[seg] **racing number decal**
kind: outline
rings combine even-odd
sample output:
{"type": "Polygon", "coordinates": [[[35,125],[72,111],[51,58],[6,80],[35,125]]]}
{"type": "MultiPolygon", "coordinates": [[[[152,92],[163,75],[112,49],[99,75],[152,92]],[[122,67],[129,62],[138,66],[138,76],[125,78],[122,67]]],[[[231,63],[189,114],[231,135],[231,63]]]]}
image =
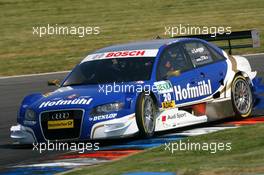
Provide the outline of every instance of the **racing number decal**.
{"type": "Polygon", "coordinates": [[[172,100],[171,93],[166,93],[162,95],[164,96],[163,97],[162,108],[174,108],[175,106],[175,100],[172,100]]]}
{"type": "Polygon", "coordinates": [[[155,85],[158,91],[159,96],[161,104],[161,107],[164,109],[170,108],[174,108],[176,106],[175,99],[173,91],[173,87],[170,81],[159,81],[161,82],[156,82],[155,85]]]}
{"type": "Polygon", "coordinates": [[[163,97],[165,102],[170,101],[171,101],[171,94],[170,93],[167,93],[163,94],[163,97]]]}

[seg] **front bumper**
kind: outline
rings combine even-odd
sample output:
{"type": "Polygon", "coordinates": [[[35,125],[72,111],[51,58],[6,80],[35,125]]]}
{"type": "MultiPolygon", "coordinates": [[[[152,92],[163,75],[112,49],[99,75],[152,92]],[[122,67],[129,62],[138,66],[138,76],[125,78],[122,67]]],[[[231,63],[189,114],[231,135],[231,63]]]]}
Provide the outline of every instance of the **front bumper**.
{"type": "MultiPolygon", "coordinates": [[[[120,138],[132,136],[138,132],[139,130],[137,126],[135,115],[134,112],[133,114],[127,115],[123,117],[104,121],[100,122],[97,123],[92,126],[90,135],[91,136],[87,135],[84,137],[78,139],[80,140],[87,140],[92,139],[90,140],[101,139],[105,139],[120,138]]],[[[34,131],[30,128],[19,124],[10,128],[11,134],[10,136],[12,140],[16,143],[23,144],[31,144],[38,141],[39,140],[34,133],[34,131]]],[[[87,132],[84,131],[86,130],[81,130],[82,134],[87,132]]],[[[41,135],[43,136],[43,132],[41,135]]],[[[68,139],[65,140],[69,141],[68,139]]],[[[76,139],[73,140],[76,141],[76,139]]],[[[59,140],[62,141],[64,140],[59,140]]]]}
{"type": "Polygon", "coordinates": [[[133,135],[137,133],[139,130],[137,126],[135,115],[134,113],[129,115],[128,115],[121,118],[115,119],[110,120],[97,123],[92,127],[92,131],[90,137],[90,139],[100,139],[117,138],[128,137],[133,135]]]}
{"type": "Polygon", "coordinates": [[[10,137],[12,138],[15,143],[24,144],[31,144],[35,142],[37,142],[36,138],[34,134],[34,132],[31,128],[23,126],[19,124],[15,126],[12,126],[10,129],[11,133],[10,137]]]}

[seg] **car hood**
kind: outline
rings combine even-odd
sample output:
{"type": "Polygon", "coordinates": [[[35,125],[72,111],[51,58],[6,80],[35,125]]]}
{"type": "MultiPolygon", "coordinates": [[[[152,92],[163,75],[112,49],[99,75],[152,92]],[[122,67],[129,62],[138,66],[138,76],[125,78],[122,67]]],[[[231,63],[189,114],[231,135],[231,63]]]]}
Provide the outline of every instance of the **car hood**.
{"type": "Polygon", "coordinates": [[[100,89],[98,85],[88,85],[84,86],[74,86],[62,87],[58,89],[53,92],[44,94],[37,100],[32,104],[29,106],[32,108],[40,110],[51,110],[64,109],[75,108],[90,109],[96,106],[109,103],[116,102],[124,102],[130,99],[131,101],[134,96],[135,98],[136,93],[125,93],[117,92],[107,93],[107,94],[101,90],[100,92],[100,89]]]}

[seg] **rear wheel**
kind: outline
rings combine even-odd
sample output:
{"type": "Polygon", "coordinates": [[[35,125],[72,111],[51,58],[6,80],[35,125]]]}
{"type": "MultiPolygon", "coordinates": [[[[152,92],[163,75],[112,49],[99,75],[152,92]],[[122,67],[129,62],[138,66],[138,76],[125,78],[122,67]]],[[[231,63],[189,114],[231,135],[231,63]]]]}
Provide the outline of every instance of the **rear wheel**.
{"type": "Polygon", "coordinates": [[[249,117],[252,111],[253,103],[251,87],[246,78],[240,75],[238,76],[236,76],[232,84],[232,102],[235,113],[240,117],[249,117]]]}
{"type": "Polygon", "coordinates": [[[139,135],[142,137],[149,137],[153,136],[155,129],[155,123],[156,107],[153,100],[151,96],[144,93],[141,93],[138,98],[136,106],[136,117],[137,125],[139,129],[139,135]]]}

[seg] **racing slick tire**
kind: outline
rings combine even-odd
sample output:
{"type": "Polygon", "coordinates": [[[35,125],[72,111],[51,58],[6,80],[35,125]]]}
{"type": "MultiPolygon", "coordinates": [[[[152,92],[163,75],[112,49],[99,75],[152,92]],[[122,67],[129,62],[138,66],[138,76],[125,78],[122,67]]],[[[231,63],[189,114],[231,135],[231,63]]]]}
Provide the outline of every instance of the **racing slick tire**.
{"type": "Polygon", "coordinates": [[[231,99],[234,111],[237,117],[241,117],[246,118],[244,117],[249,117],[252,111],[253,105],[253,97],[250,83],[246,80],[246,78],[240,75],[236,76],[232,83],[231,94],[231,99]]]}
{"type": "Polygon", "coordinates": [[[143,93],[140,94],[137,100],[136,107],[136,120],[139,131],[139,136],[142,137],[150,137],[154,135],[155,129],[155,118],[157,110],[157,109],[153,100],[151,96],[143,92],[143,93]]]}

